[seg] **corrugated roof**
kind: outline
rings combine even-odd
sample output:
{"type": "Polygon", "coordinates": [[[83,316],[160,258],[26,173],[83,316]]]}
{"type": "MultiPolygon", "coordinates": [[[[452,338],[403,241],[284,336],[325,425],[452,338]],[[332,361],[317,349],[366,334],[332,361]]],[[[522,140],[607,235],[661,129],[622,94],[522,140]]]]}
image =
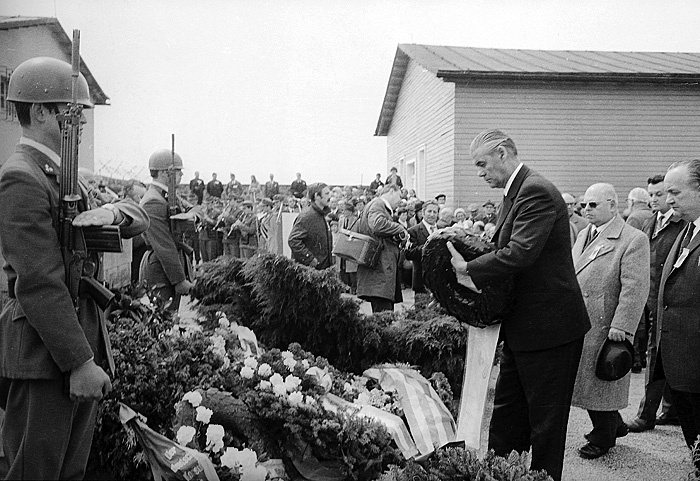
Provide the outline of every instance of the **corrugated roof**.
{"type": "MultiPolygon", "coordinates": [[[[0,16],[0,30],[6,30],[23,28],[42,27],[49,28],[59,44],[60,48],[64,50],[69,60],[72,53],[72,41],[62,27],[56,18],[48,17],[26,17],[16,16],[12,17],[4,16],[0,16]]],[[[91,95],[95,104],[100,105],[109,105],[109,98],[100,86],[81,57],[81,62],[80,71],[85,77],[89,85],[91,95]]]]}
{"type": "Polygon", "coordinates": [[[700,53],[572,51],[562,51],[495,49],[407,44],[400,44],[397,50],[375,134],[379,136],[387,135],[403,79],[410,59],[445,81],[457,82],[471,78],[532,79],[605,81],[620,81],[664,83],[675,82],[700,82],[700,53]]]}

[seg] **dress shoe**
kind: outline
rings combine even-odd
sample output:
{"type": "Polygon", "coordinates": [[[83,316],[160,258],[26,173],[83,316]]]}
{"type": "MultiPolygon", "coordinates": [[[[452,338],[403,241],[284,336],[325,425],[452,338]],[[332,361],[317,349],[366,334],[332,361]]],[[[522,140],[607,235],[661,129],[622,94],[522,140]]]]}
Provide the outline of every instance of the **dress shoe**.
{"type": "Polygon", "coordinates": [[[671,417],[666,414],[667,413],[663,413],[657,417],[656,420],[656,425],[680,425],[679,421],[677,417],[671,417]]]}
{"type": "MultiPolygon", "coordinates": [[[[620,438],[626,436],[630,430],[626,424],[624,423],[623,423],[617,427],[616,432],[616,438],[620,438]]],[[[590,432],[583,435],[585,439],[589,440],[590,432]]]]}
{"type": "Polygon", "coordinates": [[[637,433],[646,431],[654,429],[655,426],[655,422],[646,421],[638,417],[636,417],[630,421],[626,422],[627,427],[629,432],[633,432],[637,433]]]}
{"type": "Polygon", "coordinates": [[[594,445],[589,442],[577,450],[581,458],[588,459],[595,459],[600,457],[606,454],[609,450],[609,448],[604,448],[594,445]]]}

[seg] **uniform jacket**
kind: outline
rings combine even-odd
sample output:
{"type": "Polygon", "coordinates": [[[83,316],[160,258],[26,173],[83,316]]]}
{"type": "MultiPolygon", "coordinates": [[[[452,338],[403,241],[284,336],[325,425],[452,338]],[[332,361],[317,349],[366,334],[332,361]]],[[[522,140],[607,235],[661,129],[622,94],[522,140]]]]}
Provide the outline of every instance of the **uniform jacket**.
{"type": "Polygon", "coordinates": [[[592,326],[586,335],[574,390],[572,405],[590,410],[607,411],[623,409],[628,405],[630,374],[617,381],[604,381],[597,378],[595,372],[598,352],[608,335],[611,326],[634,335],[640,320],[649,291],[649,242],[644,233],[626,223],[617,215],[606,228],[584,249],[592,224],[579,234],[573,249],[573,257],[577,275],[592,326]]]}
{"type": "Polygon", "coordinates": [[[152,252],[142,264],[144,270],[141,274],[151,288],[175,285],[187,279],[182,255],[170,231],[170,216],[168,203],[161,188],[151,184],[140,202],[141,207],[146,211],[150,219],[150,225],[148,229],[142,236],[147,246],[152,252]]]}
{"type": "MultiPolygon", "coordinates": [[[[111,358],[107,333],[102,314],[91,298],[79,299],[80,318],[77,314],[65,283],[64,265],[57,232],[60,210],[58,177],[60,168],[44,154],[27,145],[19,144],[15,152],[0,169],[0,245],[5,262],[4,269],[11,287],[9,292],[10,298],[0,314],[0,376],[17,379],[46,379],[57,378],[88,361],[94,355],[97,363],[111,358]]],[[[148,217],[140,207],[131,201],[122,201],[115,204],[129,223],[122,226],[122,236],[126,238],[139,234],[148,227],[148,217]]]]}
{"type": "Polygon", "coordinates": [[[372,200],[363,211],[360,222],[360,232],[375,238],[384,246],[379,260],[376,266],[372,268],[360,265],[357,272],[357,294],[359,298],[370,297],[378,297],[396,302],[402,302],[400,285],[397,286],[397,275],[399,252],[399,246],[391,240],[395,235],[400,235],[404,230],[402,226],[392,220],[391,212],[382,199],[380,196],[372,200]]]}
{"type": "Polygon", "coordinates": [[[239,217],[241,224],[239,228],[240,232],[240,237],[239,244],[244,245],[251,249],[257,249],[258,245],[257,230],[257,217],[251,212],[249,213],[244,211],[239,217]]]}
{"type": "Polygon", "coordinates": [[[514,280],[514,308],[511,314],[503,321],[501,331],[512,351],[535,351],[559,346],[581,338],[590,328],[587,312],[575,274],[571,254],[568,211],[560,193],[552,183],[523,165],[502,204],[493,239],[498,249],[468,263],[468,271],[477,287],[487,282],[498,282],[512,275],[514,280]]]}
{"type": "Polygon", "coordinates": [[[689,255],[679,267],[674,267],[679,255],[681,242],[686,230],[684,229],[677,238],[670,251],[663,268],[660,284],[657,308],[658,321],[656,331],[657,345],[663,360],[663,366],[667,382],[673,389],[700,394],[700,234],[695,235],[688,247],[689,255]]]}
{"type": "MultiPolygon", "coordinates": [[[[299,263],[309,266],[315,258],[318,262],[316,269],[324,269],[331,266],[332,238],[329,226],[325,218],[325,213],[313,203],[298,215],[293,224],[288,240],[288,244],[291,250],[292,258],[299,263]]],[[[329,211],[326,207],[325,211],[329,211]]]]}
{"type": "Polygon", "coordinates": [[[425,289],[423,280],[422,259],[422,250],[423,246],[428,239],[429,233],[424,224],[421,222],[408,229],[410,243],[410,247],[405,252],[405,257],[413,262],[412,281],[413,290],[417,292],[423,292],[425,289]]]}

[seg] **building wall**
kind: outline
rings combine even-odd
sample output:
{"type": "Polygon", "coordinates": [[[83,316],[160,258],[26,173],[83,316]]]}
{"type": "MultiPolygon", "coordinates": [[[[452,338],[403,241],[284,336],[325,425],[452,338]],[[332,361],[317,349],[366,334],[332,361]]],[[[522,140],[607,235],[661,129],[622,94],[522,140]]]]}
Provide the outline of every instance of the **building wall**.
{"type": "Polygon", "coordinates": [[[501,128],[513,138],[522,160],[554,182],[561,191],[581,195],[589,185],[598,182],[612,182],[622,200],[633,187],[645,187],[648,176],[664,173],[669,165],[676,160],[698,157],[700,153],[700,88],[696,85],[568,82],[526,83],[473,81],[468,84],[457,85],[455,179],[460,204],[491,199],[499,202],[503,192],[491,190],[477,175],[469,154],[469,144],[478,133],[487,128],[501,128]]]}
{"type": "MultiPolygon", "coordinates": [[[[0,58],[0,77],[5,76],[7,72],[12,72],[22,61],[39,56],[54,57],[70,63],[70,57],[60,46],[50,29],[46,26],[0,29],[0,58]]],[[[14,151],[15,145],[21,134],[19,123],[16,118],[10,117],[5,109],[0,108],[0,166],[14,151]]],[[[81,139],[79,165],[94,172],[94,114],[93,109],[85,109],[87,123],[84,127],[81,139]]]]}
{"type": "Polygon", "coordinates": [[[437,193],[444,193],[451,199],[454,193],[451,188],[454,171],[454,84],[443,82],[411,59],[404,78],[391,125],[387,137],[388,166],[387,171],[393,166],[397,167],[402,178],[406,179],[405,167],[402,168],[401,159],[406,161],[422,158],[418,151],[423,149],[425,162],[421,165],[417,165],[417,194],[419,198],[425,199],[434,197],[437,193]]]}

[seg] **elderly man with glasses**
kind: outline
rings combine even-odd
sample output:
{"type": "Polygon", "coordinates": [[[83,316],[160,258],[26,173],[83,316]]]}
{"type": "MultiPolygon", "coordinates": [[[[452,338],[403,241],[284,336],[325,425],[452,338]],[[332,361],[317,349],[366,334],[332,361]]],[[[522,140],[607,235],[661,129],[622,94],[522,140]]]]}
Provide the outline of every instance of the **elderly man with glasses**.
{"type": "Polygon", "coordinates": [[[628,406],[630,373],[615,381],[604,380],[597,377],[596,368],[598,354],[606,339],[613,341],[632,341],[643,311],[649,290],[650,278],[649,270],[650,254],[649,241],[643,232],[626,224],[618,214],[618,199],[612,184],[593,184],[585,193],[582,205],[583,211],[590,225],[579,234],[572,251],[576,273],[593,328],[586,334],[571,405],[587,410],[594,429],[586,435],[588,443],[578,449],[580,457],[587,459],[594,459],[604,455],[616,444],[616,438],[627,435],[628,429],[618,411],[628,406]]]}

